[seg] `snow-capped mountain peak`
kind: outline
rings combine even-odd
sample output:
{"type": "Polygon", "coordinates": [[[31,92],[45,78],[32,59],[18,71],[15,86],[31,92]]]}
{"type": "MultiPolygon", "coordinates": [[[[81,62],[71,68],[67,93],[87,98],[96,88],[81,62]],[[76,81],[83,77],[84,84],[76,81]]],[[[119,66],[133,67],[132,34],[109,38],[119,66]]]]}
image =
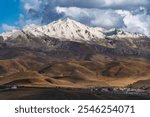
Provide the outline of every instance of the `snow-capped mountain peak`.
{"type": "Polygon", "coordinates": [[[108,37],[112,37],[112,38],[116,37],[121,38],[134,38],[145,37],[145,35],[143,34],[137,33],[133,33],[125,31],[118,29],[115,28],[105,31],[105,33],[108,37]]]}
{"type": "Polygon", "coordinates": [[[95,38],[104,38],[105,36],[100,30],[96,30],[93,28],[87,26],[76,21],[72,20],[68,18],[66,19],[60,20],[53,22],[47,26],[44,26],[42,27],[45,33],[46,34],[51,37],[59,38],[63,38],[68,39],[73,41],[74,40],[79,41],[83,40],[87,40],[87,41],[92,39],[95,38]]]}
{"type": "Polygon", "coordinates": [[[96,27],[89,27],[74,20],[68,18],[66,19],[61,19],[57,21],[55,21],[47,25],[42,26],[32,25],[34,24],[25,27],[21,30],[14,30],[10,32],[0,34],[1,38],[2,36],[4,40],[12,39],[12,40],[17,38],[18,37],[29,38],[29,36],[37,38],[44,37],[50,37],[57,38],[62,41],[66,41],[67,40],[80,42],[84,41],[89,42],[95,40],[102,40],[108,38],[106,37],[113,38],[121,38],[119,39],[126,38],[139,38],[143,36],[144,35],[139,34],[131,33],[116,29],[112,29],[108,30],[102,28],[96,27]]]}
{"type": "MultiPolygon", "coordinates": [[[[105,36],[104,32],[102,28],[97,28],[89,27],[85,25],[71,19],[67,18],[68,19],[61,19],[57,21],[55,21],[47,25],[42,26],[32,25],[34,24],[25,27],[25,28],[22,29],[22,31],[28,34],[31,34],[37,37],[41,37],[45,36],[57,38],[62,39],[62,41],[66,40],[77,41],[89,41],[93,39],[101,39],[105,38],[105,36]]],[[[2,34],[3,35],[6,41],[7,37],[11,36],[11,33],[12,35],[14,31],[11,32],[2,34]]],[[[17,31],[20,32],[20,30],[17,31]]]]}

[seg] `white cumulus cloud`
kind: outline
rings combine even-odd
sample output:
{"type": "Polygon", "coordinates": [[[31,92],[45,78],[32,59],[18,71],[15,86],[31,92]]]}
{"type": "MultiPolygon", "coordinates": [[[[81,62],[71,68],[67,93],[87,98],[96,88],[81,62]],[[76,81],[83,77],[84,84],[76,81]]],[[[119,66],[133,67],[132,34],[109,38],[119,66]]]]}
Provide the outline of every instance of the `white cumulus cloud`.
{"type": "MultiPolygon", "coordinates": [[[[23,26],[30,24],[47,24],[55,20],[58,20],[59,18],[68,17],[72,18],[82,23],[92,26],[99,26],[105,28],[119,28],[127,31],[134,32],[139,32],[148,35],[150,35],[150,0],[20,0],[22,4],[24,11],[20,16],[20,18],[18,22],[17,23],[18,25],[23,26]]],[[[4,24],[3,29],[16,28],[13,26],[5,25],[4,24]]]]}
{"type": "Polygon", "coordinates": [[[56,10],[58,13],[62,13],[67,17],[69,17],[87,24],[93,26],[99,26],[105,28],[113,28],[115,27],[120,28],[124,25],[123,22],[123,17],[117,13],[113,10],[109,9],[105,10],[99,9],[89,9],[73,7],[68,7],[70,8],[64,7],[57,7],[56,10]],[[88,22],[85,22],[86,21],[88,22]]]}
{"type": "Polygon", "coordinates": [[[130,11],[121,10],[117,11],[115,11],[123,17],[123,19],[125,26],[123,29],[124,29],[131,32],[138,32],[143,33],[147,35],[150,35],[150,17],[144,9],[144,12],[143,13],[135,14],[131,13],[130,11]]]}

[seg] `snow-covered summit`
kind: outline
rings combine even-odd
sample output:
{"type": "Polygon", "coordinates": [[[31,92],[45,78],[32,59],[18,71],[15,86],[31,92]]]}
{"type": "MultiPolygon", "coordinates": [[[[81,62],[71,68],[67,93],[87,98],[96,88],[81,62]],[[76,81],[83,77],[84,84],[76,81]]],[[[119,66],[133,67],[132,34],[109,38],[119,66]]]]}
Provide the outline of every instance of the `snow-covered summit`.
{"type": "Polygon", "coordinates": [[[105,36],[101,29],[99,28],[100,29],[96,28],[98,29],[90,27],[89,27],[76,21],[72,20],[68,18],[66,19],[61,20],[63,19],[61,19],[57,21],[55,21],[47,25],[43,26],[30,26],[23,29],[25,32],[29,32],[34,35],[37,36],[41,36],[45,35],[51,37],[68,40],[75,41],[88,41],[94,38],[105,38],[105,36]]]}
{"type": "Polygon", "coordinates": [[[0,34],[1,37],[6,41],[11,39],[14,40],[19,37],[28,38],[31,36],[36,38],[37,37],[42,39],[42,37],[52,37],[60,39],[62,41],[70,40],[71,41],[87,41],[87,42],[95,40],[102,40],[108,38],[106,37],[113,38],[139,38],[145,36],[141,34],[139,34],[126,32],[121,30],[113,29],[107,30],[102,28],[96,27],[89,27],[85,25],[71,19],[67,18],[68,19],[61,19],[57,21],[55,21],[47,25],[42,26],[32,25],[27,26],[20,30],[13,30],[13,31],[0,34]]]}
{"type": "Polygon", "coordinates": [[[116,37],[121,38],[134,38],[145,37],[145,35],[143,34],[137,33],[133,33],[125,31],[118,29],[115,28],[105,31],[105,33],[108,37],[112,37],[112,38],[116,37]]]}

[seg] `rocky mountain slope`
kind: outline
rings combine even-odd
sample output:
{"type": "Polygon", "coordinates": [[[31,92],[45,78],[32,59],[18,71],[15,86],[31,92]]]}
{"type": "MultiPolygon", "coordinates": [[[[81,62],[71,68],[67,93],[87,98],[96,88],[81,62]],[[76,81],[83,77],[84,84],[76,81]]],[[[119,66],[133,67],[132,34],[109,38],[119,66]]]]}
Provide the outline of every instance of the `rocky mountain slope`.
{"type": "Polygon", "coordinates": [[[0,85],[13,85],[28,86],[51,87],[55,87],[59,86],[66,87],[87,87],[104,86],[108,87],[113,86],[120,86],[118,87],[128,86],[132,84],[141,80],[145,80],[149,81],[150,77],[150,38],[144,35],[136,33],[131,33],[116,29],[108,30],[96,27],[89,27],[85,25],[70,19],[64,19],[56,21],[44,26],[31,25],[19,30],[13,30],[12,32],[8,32],[0,34],[0,85]]]}
{"type": "Polygon", "coordinates": [[[5,43],[9,46],[22,47],[28,47],[34,49],[46,50],[51,51],[49,50],[64,49],[66,50],[71,49],[69,51],[75,47],[76,46],[85,46],[94,51],[97,53],[101,52],[106,53],[120,55],[131,55],[149,58],[150,56],[150,38],[144,35],[136,33],[132,33],[126,32],[121,30],[113,29],[108,30],[96,27],[89,27],[76,21],[69,19],[63,19],[51,23],[47,25],[43,26],[30,25],[20,30],[13,30],[12,32],[8,32],[0,34],[0,41],[1,43],[5,43]]]}

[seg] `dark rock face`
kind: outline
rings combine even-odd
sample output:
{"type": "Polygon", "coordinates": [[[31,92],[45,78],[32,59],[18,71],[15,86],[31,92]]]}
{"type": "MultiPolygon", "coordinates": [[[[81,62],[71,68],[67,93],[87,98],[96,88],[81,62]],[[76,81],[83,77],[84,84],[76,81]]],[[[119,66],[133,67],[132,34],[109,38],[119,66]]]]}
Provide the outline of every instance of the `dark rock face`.
{"type": "Polygon", "coordinates": [[[88,56],[98,53],[107,54],[105,55],[120,56],[129,56],[145,58],[150,58],[150,40],[149,41],[148,39],[146,43],[145,41],[138,44],[136,48],[129,47],[125,42],[117,41],[115,43],[116,47],[115,48],[111,48],[103,46],[97,44],[93,44],[83,43],[67,41],[63,42],[58,42],[53,48],[53,50],[59,50],[68,52],[68,54],[71,53],[76,55],[77,54],[81,56],[83,56],[87,58],[88,58],[88,56]]]}
{"type": "MultiPolygon", "coordinates": [[[[108,38],[104,39],[96,39],[89,42],[87,41],[76,42],[74,41],[62,41],[63,39],[52,38],[47,36],[41,37],[35,37],[32,35],[28,34],[24,34],[24,36],[20,36],[15,39],[9,39],[6,41],[5,42],[8,46],[19,47],[25,47],[38,50],[39,51],[47,51],[51,54],[65,58],[72,56],[79,58],[83,58],[88,60],[91,55],[98,53],[114,56],[129,56],[145,58],[150,58],[150,38],[146,37],[134,39],[125,39],[127,38],[122,39],[112,38],[113,39],[108,38]]],[[[0,43],[0,47],[5,46],[7,46],[3,43],[0,43]]],[[[0,42],[3,40],[1,36],[0,38],[0,42]]]]}
{"type": "Polygon", "coordinates": [[[4,48],[8,46],[7,45],[6,43],[0,43],[0,48],[4,48]]]}
{"type": "Polygon", "coordinates": [[[0,42],[3,42],[3,38],[4,37],[0,36],[0,42]]]}

